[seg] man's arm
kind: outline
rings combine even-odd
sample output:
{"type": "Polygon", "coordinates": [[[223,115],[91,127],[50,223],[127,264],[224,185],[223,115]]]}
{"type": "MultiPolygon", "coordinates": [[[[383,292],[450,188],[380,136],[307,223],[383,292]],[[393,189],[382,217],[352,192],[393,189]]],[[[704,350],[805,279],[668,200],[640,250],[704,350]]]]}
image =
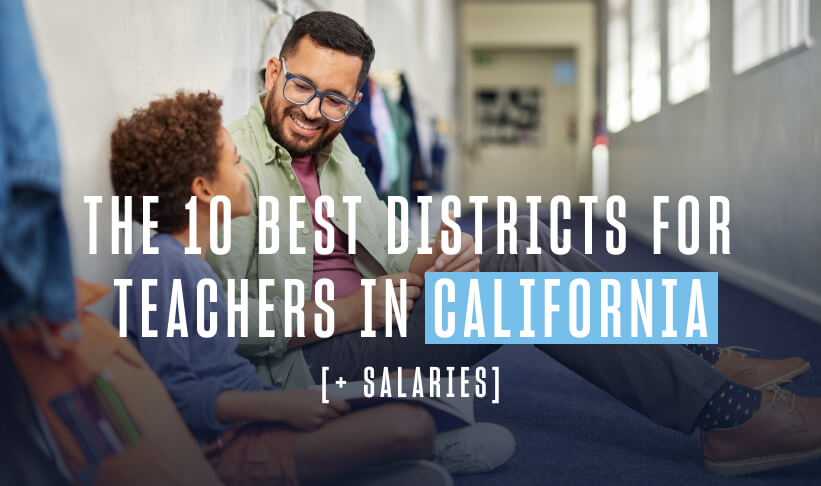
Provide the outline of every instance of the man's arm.
{"type": "MultiPolygon", "coordinates": [[[[273,312],[267,312],[266,328],[274,330],[275,338],[259,338],[260,323],[259,318],[259,300],[251,295],[256,296],[259,278],[256,267],[256,242],[257,220],[256,198],[254,198],[251,215],[232,220],[232,242],[230,254],[218,257],[209,252],[208,260],[222,281],[228,299],[239,301],[240,285],[235,285],[235,297],[227,294],[227,279],[248,279],[248,336],[240,339],[237,351],[244,356],[281,356],[289,349],[300,347],[321,340],[314,332],[316,314],[322,312],[315,301],[306,302],[303,308],[305,331],[305,337],[296,336],[289,338],[285,336],[284,300],[277,297],[271,299],[274,306],[273,312]]],[[[334,335],[359,330],[364,327],[365,312],[364,288],[348,296],[325,303],[334,311],[334,335]]],[[[374,291],[372,305],[375,329],[384,324],[385,284],[379,281],[374,291]]],[[[406,275],[410,287],[421,287],[421,283],[406,275]]],[[[409,287],[408,296],[418,297],[419,291],[409,287]]],[[[380,280],[391,277],[398,283],[397,275],[380,277],[380,280]]]]}
{"type": "MultiPolygon", "coordinates": [[[[364,318],[363,310],[364,306],[364,298],[358,291],[346,297],[334,300],[326,303],[334,312],[334,335],[355,331],[363,328],[364,318]]],[[[315,318],[317,313],[321,311],[315,301],[308,301],[303,308],[305,327],[305,337],[293,336],[288,343],[288,349],[299,347],[319,341],[325,338],[318,337],[315,332],[315,318]]],[[[327,320],[327,315],[322,317],[327,320]]]]}
{"type": "MultiPolygon", "coordinates": [[[[372,290],[372,298],[370,303],[373,329],[377,329],[386,326],[386,307],[385,303],[390,292],[394,293],[398,300],[400,296],[400,284],[402,280],[406,281],[407,288],[406,303],[409,312],[413,307],[415,299],[421,295],[421,288],[424,282],[423,277],[409,272],[378,277],[372,290]]],[[[360,330],[364,328],[366,304],[365,299],[365,289],[361,288],[349,296],[325,303],[333,309],[335,322],[334,335],[360,330]]],[[[320,309],[313,300],[305,304],[303,310],[305,317],[305,337],[292,337],[288,347],[298,347],[324,339],[315,335],[314,330],[315,313],[320,309]]]]}
{"type": "MultiPolygon", "coordinates": [[[[473,237],[466,233],[461,233],[461,243],[459,251],[454,255],[445,255],[442,251],[443,238],[451,238],[453,242],[453,231],[443,221],[440,225],[431,254],[419,254],[419,242],[411,231],[408,236],[408,248],[404,253],[392,255],[388,254],[386,265],[386,270],[391,273],[411,272],[423,278],[426,271],[447,271],[451,272],[475,271],[479,270],[479,256],[475,254],[473,237]]],[[[366,175],[363,167],[359,165],[359,191],[362,196],[362,208],[372,213],[377,222],[377,230],[379,238],[387,254],[390,236],[387,229],[388,218],[395,218],[388,210],[387,206],[377,195],[366,175]]],[[[395,246],[399,246],[400,232],[395,232],[395,246]]],[[[395,227],[400,227],[400,223],[397,218],[395,227]]]]}
{"type": "MultiPolygon", "coordinates": [[[[220,279],[227,299],[239,302],[241,295],[240,279],[248,279],[248,337],[241,337],[237,349],[238,353],[244,356],[282,356],[289,348],[289,340],[284,333],[284,308],[282,299],[277,297],[270,298],[274,311],[266,313],[267,322],[261,323],[259,319],[259,304],[258,293],[259,277],[257,273],[258,217],[258,183],[252,164],[249,164],[249,185],[252,191],[251,214],[231,220],[231,250],[225,255],[218,256],[209,251],[206,259],[220,279]],[[267,330],[273,330],[275,337],[271,338],[260,337],[260,328],[263,324],[267,330]],[[236,283],[234,295],[228,295],[227,279],[234,279],[236,283]]],[[[225,227],[219,230],[221,239],[225,227]]]]}

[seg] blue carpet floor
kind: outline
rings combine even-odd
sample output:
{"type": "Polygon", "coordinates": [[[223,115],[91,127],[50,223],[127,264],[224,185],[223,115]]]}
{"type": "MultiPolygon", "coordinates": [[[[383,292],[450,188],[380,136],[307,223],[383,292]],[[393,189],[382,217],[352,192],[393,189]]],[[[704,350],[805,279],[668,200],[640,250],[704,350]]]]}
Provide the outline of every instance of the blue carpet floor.
{"type": "MultiPolygon", "coordinates": [[[[620,484],[715,485],[808,484],[821,485],[821,461],[740,478],[722,478],[703,471],[699,440],[696,434],[689,436],[655,425],[549,358],[531,345],[508,345],[480,362],[486,366],[501,365],[501,404],[493,405],[487,400],[476,400],[477,420],[496,422],[509,428],[517,439],[517,452],[507,465],[490,474],[456,477],[457,485],[620,484]]],[[[821,326],[763,298],[722,281],[719,288],[720,344],[747,346],[764,350],[767,357],[803,356],[816,365],[815,369],[786,388],[800,394],[821,396],[821,326]]],[[[652,249],[639,240],[629,239],[625,254],[613,257],[604,251],[604,226],[594,223],[594,260],[609,271],[695,271],[690,265],[663,255],[652,255],[652,249]]],[[[577,241],[584,235],[581,214],[574,214],[573,222],[567,223],[577,241]]],[[[462,220],[464,231],[473,232],[473,215],[468,215],[462,220]]],[[[491,221],[494,216],[491,212],[482,221],[491,221]]]]}

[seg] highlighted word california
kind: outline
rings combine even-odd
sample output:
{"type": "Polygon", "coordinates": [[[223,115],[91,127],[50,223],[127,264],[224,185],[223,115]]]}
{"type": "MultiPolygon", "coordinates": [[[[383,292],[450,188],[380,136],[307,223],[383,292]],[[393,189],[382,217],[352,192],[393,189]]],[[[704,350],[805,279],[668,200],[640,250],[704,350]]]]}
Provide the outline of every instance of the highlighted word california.
{"type": "Polygon", "coordinates": [[[515,272],[493,273],[442,273],[426,273],[425,296],[425,340],[427,344],[478,343],[521,344],[605,344],[609,343],[652,344],[690,343],[695,344],[716,344],[718,336],[718,275],[714,272],[638,273],[607,272],[597,273],[529,273],[515,272]]]}

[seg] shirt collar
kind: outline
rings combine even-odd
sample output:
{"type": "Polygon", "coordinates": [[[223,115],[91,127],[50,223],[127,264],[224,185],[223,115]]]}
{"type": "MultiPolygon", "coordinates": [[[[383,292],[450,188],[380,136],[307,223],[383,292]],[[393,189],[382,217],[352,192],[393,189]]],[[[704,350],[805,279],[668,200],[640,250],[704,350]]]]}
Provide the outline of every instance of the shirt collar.
{"type": "MultiPolygon", "coordinates": [[[[266,92],[259,93],[249,109],[248,114],[254,134],[258,141],[266,164],[277,163],[285,163],[290,164],[292,158],[286,149],[280,145],[271,137],[266,124],[263,106],[263,101],[266,95],[266,92]]],[[[332,160],[331,155],[335,141],[322,149],[316,156],[315,160],[318,168],[324,166],[328,161],[332,160]]]]}

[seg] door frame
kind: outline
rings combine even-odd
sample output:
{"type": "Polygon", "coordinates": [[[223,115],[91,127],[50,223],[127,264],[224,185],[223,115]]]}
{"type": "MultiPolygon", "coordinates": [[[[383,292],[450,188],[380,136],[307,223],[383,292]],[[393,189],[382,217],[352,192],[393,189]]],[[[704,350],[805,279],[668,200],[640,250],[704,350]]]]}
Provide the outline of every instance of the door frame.
{"type": "MultiPolygon", "coordinates": [[[[459,24],[459,86],[466,87],[473,52],[478,49],[570,49],[575,52],[577,75],[577,105],[578,135],[575,160],[571,186],[564,193],[574,201],[582,194],[589,194],[592,189],[592,123],[596,108],[595,98],[596,20],[596,6],[594,2],[573,2],[517,3],[497,1],[499,2],[461,2],[456,20],[459,24]]],[[[469,134],[462,132],[460,139],[460,153],[450,174],[450,192],[457,194],[465,201],[469,195],[463,192],[459,175],[470,166],[470,141],[465,137],[469,134]]],[[[468,127],[470,122],[472,95],[462,88],[459,98],[460,127],[468,127]]]]}

